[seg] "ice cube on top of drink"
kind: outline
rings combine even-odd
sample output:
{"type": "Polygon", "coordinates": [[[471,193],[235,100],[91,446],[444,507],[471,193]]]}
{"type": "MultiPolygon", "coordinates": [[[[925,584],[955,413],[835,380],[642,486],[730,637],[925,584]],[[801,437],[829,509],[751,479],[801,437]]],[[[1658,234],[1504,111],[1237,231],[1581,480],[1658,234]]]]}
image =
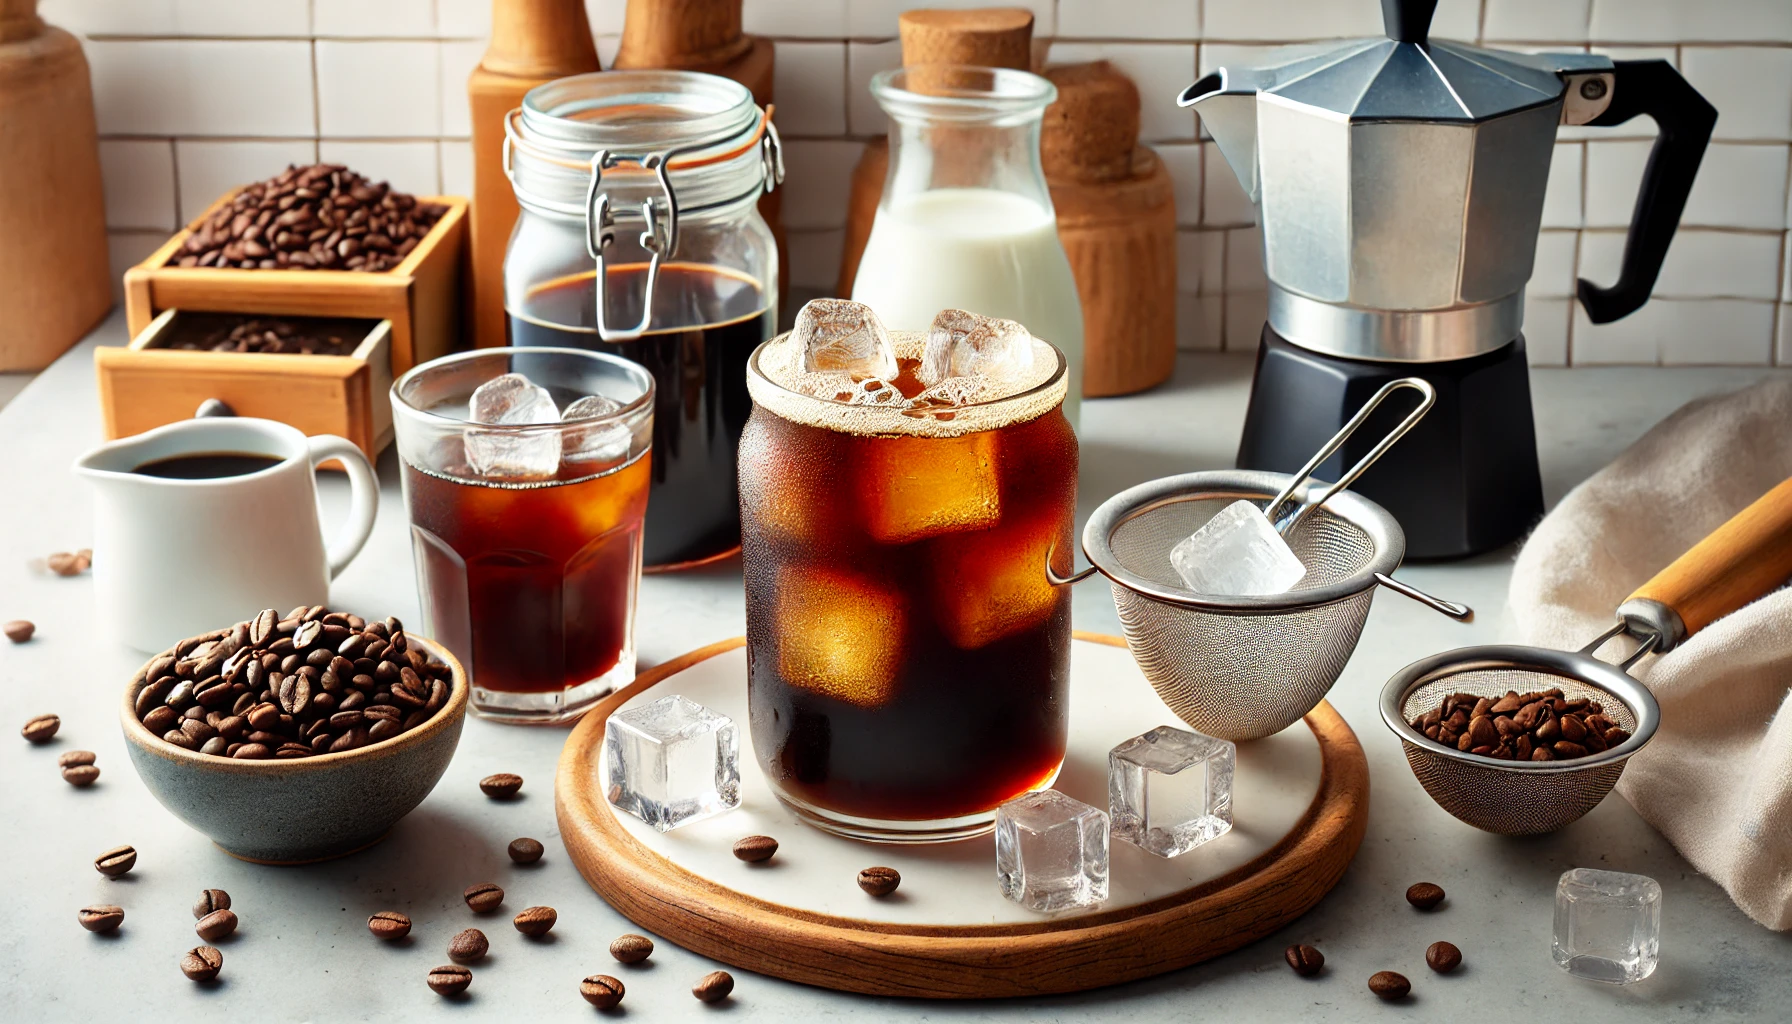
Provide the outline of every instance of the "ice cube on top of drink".
{"type": "MultiPolygon", "coordinates": [[[[632,440],[632,433],[626,425],[611,421],[583,426],[570,426],[562,432],[561,456],[564,462],[581,464],[617,461],[627,456],[632,440]]],[[[611,416],[623,407],[622,403],[603,395],[590,395],[574,400],[560,415],[562,422],[572,424],[611,416]]]]}
{"type": "MultiPolygon", "coordinates": [[[[519,480],[552,478],[558,471],[562,440],[556,431],[499,431],[468,428],[463,433],[465,451],[469,467],[480,476],[519,480]]],[[[474,423],[507,426],[559,423],[561,414],[550,393],[521,374],[507,373],[485,382],[474,391],[468,402],[469,420],[474,423]]]]}
{"type": "Polygon", "coordinates": [[[797,314],[792,333],[805,352],[802,369],[807,373],[842,374],[857,380],[894,377],[898,371],[895,353],[887,330],[871,307],[847,300],[826,298],[808,301],[797,314]]]}
{"type": "Polygon", "coordinates": [[[918,375],[921,381],[930,387],[950,377],[986,378],[999,387],[1021,379],[1031,372],[1034,360],[1033,338],[1024,325],[1012,320],[984,316],[960,309],[941,310],[932,323],[918,375]]]}
{"type": "Polygon", "coordinates": [[[1170,554],[1171,563],[1189,588],[1198,593],[1223,596],[1256,596],[1286,593],[1306,575],[1306,567],[1256,505],[1242,498],[1227,506],[1198,530],[1174,546],[1170,554]]]}

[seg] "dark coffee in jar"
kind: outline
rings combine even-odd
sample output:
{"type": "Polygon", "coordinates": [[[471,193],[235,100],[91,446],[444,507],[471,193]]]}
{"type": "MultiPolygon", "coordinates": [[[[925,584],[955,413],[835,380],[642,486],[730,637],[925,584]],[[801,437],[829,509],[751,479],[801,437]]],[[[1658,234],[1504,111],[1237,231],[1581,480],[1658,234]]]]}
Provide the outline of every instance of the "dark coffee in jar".
{"type": "Polygon", "coordinates": [[[224,452],[203,452],[179,455],[140,464],[131,471],[137,474],[161,478],[196,480],[226,478],[252,474],[280,464],[285,459],[260,454],[224,452]]]}
{"type": "MultiPolygon", "coordinates": [[[[654,322],[700,325],[650,332],[630,341],[602,341],[597,333],[595,271],[550,280],[528,290],[521,309],[508,310],[511,345],[569,347],[610,353],[641,364],[654,375],[657,387],[649,500],[642,542],[645,564],[650,567],[701,561],[731,552],[741,541],[736,460],[739,441],[752,407],[746,386],[746,363],[753,350],[775,332],[775,313],[759,283],[747,275],[717,266],[669,262],[661,267],[655,289],[654,322]]],[[[638,322],[647,266],[637,263],[608,267],[608,324],[638,322]]]]}

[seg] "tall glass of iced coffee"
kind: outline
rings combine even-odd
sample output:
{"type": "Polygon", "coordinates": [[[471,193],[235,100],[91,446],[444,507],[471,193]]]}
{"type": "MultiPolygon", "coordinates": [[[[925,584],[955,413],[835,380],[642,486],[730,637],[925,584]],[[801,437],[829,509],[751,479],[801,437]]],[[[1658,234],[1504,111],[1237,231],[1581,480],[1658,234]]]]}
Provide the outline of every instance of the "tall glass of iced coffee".
{"type": "Polygon", "coordinates": [[[1061,407],[1067,388],[1064,356],[1017,324],[948,309],[928,333],[886,333],[867,306],[820,299],[799,313],[796,329],[759,347],[748,364],[754,407],[741,442],[740,468],[750,669],[750,722],[756,757],[780,799],[817,827],[861,839],[935,843],[989,831],[998,804],[1053,782],[1064,756],[1070,631],[1069,590],[1049,583],[1046,560],[1069,572],[1078,446],[1061,407]]]}

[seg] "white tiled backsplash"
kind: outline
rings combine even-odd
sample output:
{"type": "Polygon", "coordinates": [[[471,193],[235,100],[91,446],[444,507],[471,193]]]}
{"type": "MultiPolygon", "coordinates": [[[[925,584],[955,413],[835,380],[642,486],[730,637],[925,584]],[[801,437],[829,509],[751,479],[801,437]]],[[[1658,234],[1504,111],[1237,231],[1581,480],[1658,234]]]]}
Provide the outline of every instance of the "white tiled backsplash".
{"type": "MultiPolygon", "coordinates": [[[[413,192],[465,194],[471,183],[464,81],[483,50],[491,0],[41,0],[45,18],[86,36],[96,93],[115,267],[122,272],[228,187],[273,174],[292,161],[335,160],[413,192]]],[[[1535,363],[1792,363],[1792,254],[1788,254],[1788,170],[1792,147],[1792,0],[1440,0],[1435,34],[1523,50],[1591,48],[1621,58],[1668,58],[1720,109],[1720,121],[1652,301],[1625,321],[1594,327],[1572,300],[1576,277],[1612,281],[1654,129],[1645,119],[1615,130],[1564,129],[1556,149],[1525,323],[1535,363]]],[[[1252,61],[1282,42],[1381,32],[1378,0],[1028,0],[1054,61],[1109,59],[1136,78],[1145,101],[1141,129],[1175,177],[1179,228],[1179,334],[1184,348],[1253,348],[1263,315],[1265,285],[1252,208],[1195,117],[1172,102],[1199,70],[1252,61]]],[[[745,26],[777,40],[778,120],[787,142],[786,216],[796,283],[830,288],[837,273],[848,179],[864,139],[882,131],[883,119],[865,89],[871,75],[899,61],[896,27],[899,0],[745,0],[745,26]]],[[[586,0],[604,63],[614,54],[624,0],[586,0]]],[[[930,6],[978,6],[988,0],[935,0],[930,6]]]]}

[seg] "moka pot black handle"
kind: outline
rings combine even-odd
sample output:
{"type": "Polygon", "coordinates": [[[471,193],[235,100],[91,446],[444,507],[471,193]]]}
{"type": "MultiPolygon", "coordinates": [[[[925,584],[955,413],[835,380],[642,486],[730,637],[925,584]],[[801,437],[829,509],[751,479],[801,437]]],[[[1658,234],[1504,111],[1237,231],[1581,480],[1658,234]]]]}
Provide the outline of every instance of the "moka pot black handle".
{"type": "MultiPolygon", "coordinates": [[[[1615,61],[1611,104],[1591,125],[1616,127],[1642,114],[1654,119],[1659,129],[1639,190],[1625,246],[1619,280],[1607,289],[1582,278],[1578,283],[1578,297],[1592,323],[1601,324],[1620,319],[1642,306],[1650,296],[1679,222],[1717,118],[1717,111],[1665,60],[1615,61]]],[[[1588,79],[1582,89],[1600,80],[1588,79]]]]}

